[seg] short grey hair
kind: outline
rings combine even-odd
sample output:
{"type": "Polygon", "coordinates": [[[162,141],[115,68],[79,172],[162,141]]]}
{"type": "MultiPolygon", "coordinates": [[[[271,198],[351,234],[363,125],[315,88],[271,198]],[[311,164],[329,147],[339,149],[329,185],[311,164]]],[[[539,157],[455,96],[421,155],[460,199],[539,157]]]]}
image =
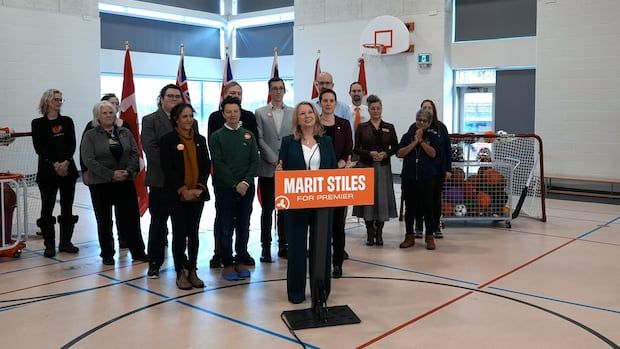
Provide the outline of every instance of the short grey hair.
{"type": "Polygon", "coordinates": [[[100,125],[98,119],[100,116],[102,108],[107,107],[111,109],[114,113],[116,118],[116,110],[115,106],[111,103],[107,101],[99,101],[101,102],[97,102],[93,107],[93,111],[92,109],[93,114],[92,127],[96,127],[100,125]]]}
{"type": "Polygon", "coordinates": [[[427,110],[421,109],[416,113],[416,119],[421,116],[426,118],[427,119],[429,124],[433,122],[433,117],[431,112],[427,110]]]}

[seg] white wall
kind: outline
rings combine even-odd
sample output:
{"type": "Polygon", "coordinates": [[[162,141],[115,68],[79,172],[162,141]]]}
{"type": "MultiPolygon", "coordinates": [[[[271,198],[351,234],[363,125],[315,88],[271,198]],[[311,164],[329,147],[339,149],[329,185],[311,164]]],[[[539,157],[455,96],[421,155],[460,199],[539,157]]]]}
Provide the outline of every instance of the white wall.
{"type": "MultiPolygon", "coordinates": [[[[360,55],[359,37],[366,24],[374,17],[387,14],[396,16],[405,22],[414,21],[416,26],[411,39],[416,52],[427,52],[432,54],[434,64],[428,68],[420,68],[417,64],[417,53],[406,53],[389,56],[378,56],[366,57],[366,71],[369,93],[376,94],[383,100],[385,120],[395,125],[399,138],[413,122],[421,101],[427,98],[433,99],[437,105],[439,116],[444,115],[444,77],[446,56],[444,47],[445,21],[444,0],[390,0],[348,0],[336,1],[296,0],[295,5],[296,20],[294,33],[295,47],[295,94],[297,101],[309,99],[311,92],[316,51],[321,49],[321,69],[333,74],[338,99],[350,103],[348,92],[349,84],[357,79],[357,60],[360,55]]],[[[392,165],[395,172],[400,173],[401,161],[395,160],[392,165]]]]}
{"type": "Polygon", "coordinates": [[[620,56],[618,15],[620,15],[620,0],[559,0],[555,2],[539,1],[537,23],[536,117],[536,131],[544,139],[546,176],[579,177],[620,181],[620,95],[619,91],[620,75],[620,56]]]}
{"type": "Polygon", "coordinates": [[[56,88],[62,91],[66,102],[63,106],[62,113],[71,116],[77,125],[83,125],[89,117],[93,99],[99,99],[99,52],[100,42],[99,21],[96,0],[72,1],[59,0],[33,1],[3,0],[0,8],[0,79],[3,83],[0,87],[0,103],[3,107],[0,113],[0,124],[11,126],[17,131],[30,131],[30,123],[32,119],[39,116],[37,109],[38,103],[43,91],[50,88],[56,88]]]}

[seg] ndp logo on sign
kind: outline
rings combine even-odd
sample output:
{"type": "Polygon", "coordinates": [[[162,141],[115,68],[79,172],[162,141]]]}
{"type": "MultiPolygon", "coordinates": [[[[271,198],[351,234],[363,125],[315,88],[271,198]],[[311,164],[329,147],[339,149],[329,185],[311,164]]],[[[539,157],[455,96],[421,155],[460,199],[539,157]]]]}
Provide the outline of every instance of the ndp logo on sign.
{"type": "Polygon", "coordinates": [[[275,205],[278,210],[309,208],[334,207],[356,205],[374,205],[374,170],[370,168],[350,168],[352,169],[323,170],[277,171],[275,175],[275,205]]]}

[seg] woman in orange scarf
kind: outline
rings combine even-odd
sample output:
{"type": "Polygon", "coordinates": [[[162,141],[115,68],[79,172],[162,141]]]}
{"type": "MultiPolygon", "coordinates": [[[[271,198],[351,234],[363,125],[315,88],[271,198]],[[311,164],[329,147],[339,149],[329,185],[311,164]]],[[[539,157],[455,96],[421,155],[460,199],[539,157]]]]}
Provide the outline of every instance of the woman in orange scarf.
{"type": "Polygon", "coordinates": [[[199,242],[198,230],[204,202],[210,199],[207,184],[211,163],[208,152],[205,137],[195,133],[192,127],[194,120],[194,108],[189,104],[182,103],[172,108],[170,116],[175,129],[161,138],[161,161],[165,178],[164,193],[172,202],[171,216],[173,233],[172,246],[175,269],[177,273],[176,285],[181,289],[204,288],[204,282],[197,276],[196,269],[199,242]],[[186,244],[188,255],[185,256],[186,244]]]}

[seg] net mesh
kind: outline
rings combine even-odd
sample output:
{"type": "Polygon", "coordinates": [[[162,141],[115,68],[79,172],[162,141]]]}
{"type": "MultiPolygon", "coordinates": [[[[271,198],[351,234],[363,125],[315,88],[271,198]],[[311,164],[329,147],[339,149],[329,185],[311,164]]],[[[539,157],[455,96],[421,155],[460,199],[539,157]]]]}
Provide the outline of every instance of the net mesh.
{"type": "Polygon", "coordinates": [[[30,133],[23,133],[13,134],[8,137],[3,137],[0,132],[0,172],[18,173],[23,175],[27,188],[27,199],[25,203],[18,200],[18,204],[22,205],[22,209],[26,209],[27,215],[27,222],[26,233],[32,233],[38,231],[36,224],[36,220],[39,215],[41,207],[40,191],[36,188],[37,157],[32,143],[32,139],[30,133]]]}
{"type": "Polygon", "coordinates": [[[511,198],[511,213],[518,215],[523,215],[546,221],[544,186],[544,175],[542,169],[542,141],[537,135],[523,135],[497,134],[493,133],[481,135],[471,134],[451,134],[453,157],[453,161],[486,161],[507,163],[512,165],[514,169],[511,183],[507,190],[511,198]]]}

